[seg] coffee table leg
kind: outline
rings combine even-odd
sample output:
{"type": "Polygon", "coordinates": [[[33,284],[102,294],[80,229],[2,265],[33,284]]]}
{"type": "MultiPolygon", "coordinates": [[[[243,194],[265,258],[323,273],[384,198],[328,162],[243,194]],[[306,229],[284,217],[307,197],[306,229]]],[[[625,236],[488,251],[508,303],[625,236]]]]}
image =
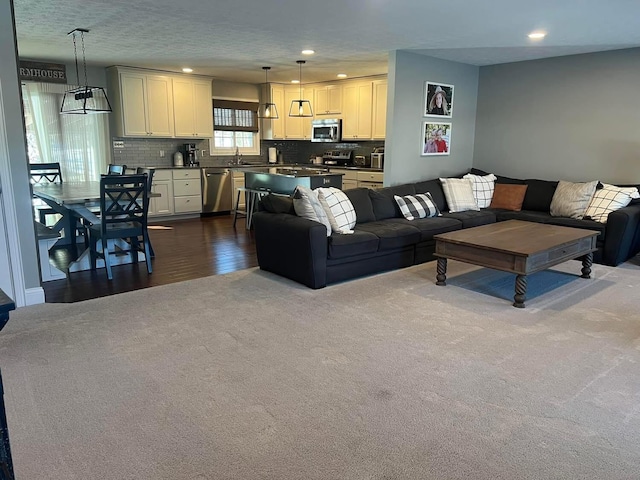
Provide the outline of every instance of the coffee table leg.
{"type": "Polygon", "coordinates": [[[436,277],[437,281],[435,285],[446,286],[446,279],[447,259],[440,257],[437,260],[437,275],[436,277]]]}
{"type": "Polygon", "coordinates": [[[582,272],[581,278],[590,279],[591,267],[593,263],[593,254],[592,252],[582,257],[582,267],[581,274],[582,272]]]}
{"type": "Polygon", "coordinates": [[[517,275],[515,283],[515,290],[514,301],[513,306],[519,308],[525,308],[524,302],[526,298],[527,279],[526,275],[517,275]]]}

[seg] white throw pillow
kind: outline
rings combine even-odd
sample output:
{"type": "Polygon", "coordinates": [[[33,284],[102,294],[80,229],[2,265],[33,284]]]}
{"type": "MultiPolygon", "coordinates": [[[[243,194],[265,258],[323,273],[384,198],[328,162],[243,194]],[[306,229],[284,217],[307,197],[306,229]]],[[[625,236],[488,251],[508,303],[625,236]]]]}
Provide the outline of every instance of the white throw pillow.
{"type": "Polygon", "coordinates": [[[594,181],[582,183],[577,183],[560,180],[552,198],[550,206],[550,215],[554,217],[567,217],[577,219],[582,219],[594,195],[598,181],[594,181]]]}
{"type": "Polygon", "coordinates": [[[320,203],[316,192],[304,186],[298,185],[294,191],[293,198],[293,205],[297,216],[321,223],[327,228],[327,236],[331,236],[331,225],[323,207],[320,203]]]}
{"type": "Polygon", "coordinates": [[[468,179],[446,178],[440,178],[440,179],[448,206],[451,213],[471,210],[476,211],[480,210],[473,194],[472,181],[468,179]]]}
{"type": "Polygon", "coordinates": [[[609,213],[625,207],[634,199],[640,198],[640,194],[636,187],[619,187],[608,184],[603,184],[603,188],[596,191],[585,213],[585,217],[590,217],[592,220],[606,224],[609,213]]]}
{"type": "Polygon", "coordinates": [[[474,197],[479,208],[487,208],[490,206],[494,191],[496,178],[495,174],[490,174],[482,176],[471,174],[465,174],[462,179],[467,179],[472,181],[472,189],[474,197]]]}
{"type": "Polygon", "coordinates": [[[413,220],[416,218],[427,218],[441,215],[430,193],[427,192],[423,194],[409,195],[402,197],[394,195],[394,198],[399,207],[402,214],[408,220],[413,220]]]}
{"type": "Polygon", "coordinates": [[[320,187],[316,189],[319,201],[326,213],[333,232],[341,234],[351,234],[356,223],[356,215],[355,210],[350,200],[344,192],[335,187],[320,187]]]}

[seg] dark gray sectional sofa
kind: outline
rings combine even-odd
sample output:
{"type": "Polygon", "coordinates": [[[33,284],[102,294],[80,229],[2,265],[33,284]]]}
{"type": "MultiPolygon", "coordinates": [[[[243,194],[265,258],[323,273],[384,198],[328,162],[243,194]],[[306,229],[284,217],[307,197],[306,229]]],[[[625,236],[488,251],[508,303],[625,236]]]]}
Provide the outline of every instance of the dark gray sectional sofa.
{"type": "MultiPolygon", "coordinates": [[[[582,220],[550,216],[549,210],[557,182],[533,179],[522,180],[498,176],[497,183],[519,183],[528,185],[521,212],[490,209],[453,213],[449,212],[440,181],[436,179],[375,190],[360,188],[345,190],[356,211],[357,221],[354,234],[344,235],[334,233],[327,238],[325,225],[296,216],[290,198],[268,195],[262,200],[261,210],[253,216],[258,263],[261,269],[275,273],[315,289],[334,283],[374,273],[400,268],[433,260],[435,247],[433,235],[510,219],[515,219],[596,230],[600,233],[597,240],[598,249],[594,254],[594,262],[615,266],[640,252],[640,201],[635,200],[628,206],[610,214],[606,224],[586,219],[582,220]],[[443,216],[408,221],[403,217],[394,199],[394,195],[402,196],[430,192],[443,216]]],[[[471,174],[484,175],[482,171],[472,169],[471,174]]]]}

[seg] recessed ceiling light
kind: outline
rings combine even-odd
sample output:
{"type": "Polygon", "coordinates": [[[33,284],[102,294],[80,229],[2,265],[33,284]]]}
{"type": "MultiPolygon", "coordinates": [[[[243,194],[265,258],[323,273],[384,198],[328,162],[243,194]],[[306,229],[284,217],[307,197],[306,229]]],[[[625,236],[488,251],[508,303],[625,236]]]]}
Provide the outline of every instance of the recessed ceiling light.
{"type": "Polygon", "coordinates": [[[292,84],[296,84],[300,83],[300,80],[296,79],[292,80],[291,81],[292,84]]]}
{"type": "Polygon", "coordinates": [[[185,73],[192,73],[193,71],[193,69],[188,67],[184,67],[186,68],[182,68],[182,71],[185,73]]]}
{"type": "Polygon", "coordinates": [[[546,35],[546,33],[545,32],[535,31],[537,32],[533,32],[528,35],[529,38],[535,40],[543,39],[546,35]]]}
{"type": "Polygon", "coordinates": [[[304,51],[303,49],[301,53],[304,55],[312,55],[316,52],[314,50],[310,49],[305,49],[304,51]]]}
{"type": "Polygon", "coordinates": [[[337,73],[337,78],[347,78],[347,74],[343,73],[339,73],[338,75],[337,73]]]}

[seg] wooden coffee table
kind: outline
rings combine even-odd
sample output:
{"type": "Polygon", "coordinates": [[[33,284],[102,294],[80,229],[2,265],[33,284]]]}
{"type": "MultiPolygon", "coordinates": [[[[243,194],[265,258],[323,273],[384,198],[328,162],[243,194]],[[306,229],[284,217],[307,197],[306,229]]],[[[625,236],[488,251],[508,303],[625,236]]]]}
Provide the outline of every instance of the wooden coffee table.
{"type": "Polygon", "coordinates": [[[597,231],[551,225],[515,220],[509,220],[492,224],[436,235],[435,256],[438,256],[436,285],[446,285],[447,258],[463,262],[516,274],[514,302],[513,307],[525,308],[527,275],[543,270],[571,259],[582,258],[581,278],[590,278],[591,268],[593,261],[593,253],[596,249],[597,231]]]}

